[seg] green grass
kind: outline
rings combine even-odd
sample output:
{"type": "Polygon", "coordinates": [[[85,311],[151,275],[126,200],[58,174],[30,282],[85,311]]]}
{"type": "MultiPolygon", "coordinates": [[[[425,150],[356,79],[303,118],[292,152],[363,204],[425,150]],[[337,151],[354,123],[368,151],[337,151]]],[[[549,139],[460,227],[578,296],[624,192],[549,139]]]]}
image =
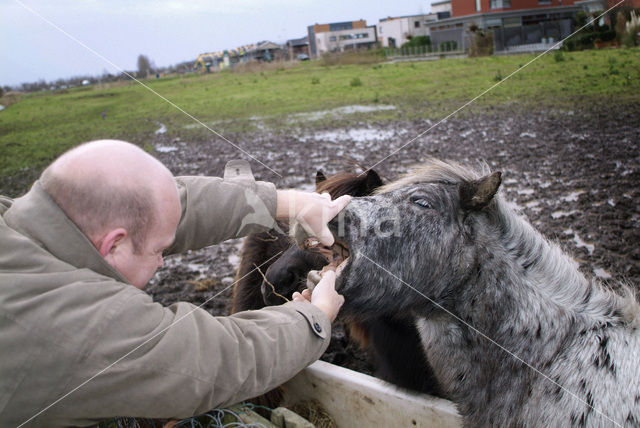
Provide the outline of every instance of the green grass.
{"type": "MultiPolygon", "coordinates": [[[[501,83],[474,103],[474,112],[489,107],[552,109],[571,109],[596,102],[612,102],[620,106],[638,102],[640,90],[640,48],[565,52],[561,56],[546,55],[507,79],[510,74],[533,59],[533,55],[455,59],[407,63],[323,66],[320,62],[302,63],[289,68],[239,73],[229,72],[145,80],[147,86],[221,133],[251,129],[250,118],[258,116],[273,128],[286,132],[291,123],[283,119],[291,113],[318,111],[354,104],[391,104],[398,108],[369,114],[364,120],[405,120],[442,117],[497,83],[501,83]]],[[[72,89],[59,93],[28,93],[0,113],[0,176],[7,176],[32,168],[41,168],[65,150],[84,141],[101,138],[125,139],[143,146],[150,141],[159,121],[166,125],[170,135],[186,138],[207,138],[209,132],[199,127],[186,127],[194,121],[140,85],[131,83],[108,86],[98,85],[72,89]]],[[[348,126],[348,118],[342,124],[348,126]]]]}

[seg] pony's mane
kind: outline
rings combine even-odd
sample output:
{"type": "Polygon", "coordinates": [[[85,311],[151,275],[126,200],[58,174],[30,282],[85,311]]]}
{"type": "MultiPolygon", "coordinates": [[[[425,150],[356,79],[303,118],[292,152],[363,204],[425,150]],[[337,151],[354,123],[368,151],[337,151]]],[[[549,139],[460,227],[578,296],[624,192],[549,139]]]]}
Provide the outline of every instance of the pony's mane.
{"type": "Polygon", "coordinates": [[[490,173],[489,169],[487,165],[482,165],[482,170],[474,170],[453,161],[445,161],[433,158],[430,158],[423,164],[418,165],[412,168],[411,172],[403,175],[399,178],[377,189],[374,194],[381,194],[390,192],[411,184],[422,183],[437,182],[451,184],[455,184],[467,181],[472,181],[490,173]]]}
{"type": "Polygon", "coordinates": [[[343,172],[330,177],[323,181],[318,183],[316,188],[316,192],[321,193],[329,193],[333,199],[343,195],[362,196],[366,196],[370,193],[367,192],[367,176],[365,173],[361,174],[343,172]]]}

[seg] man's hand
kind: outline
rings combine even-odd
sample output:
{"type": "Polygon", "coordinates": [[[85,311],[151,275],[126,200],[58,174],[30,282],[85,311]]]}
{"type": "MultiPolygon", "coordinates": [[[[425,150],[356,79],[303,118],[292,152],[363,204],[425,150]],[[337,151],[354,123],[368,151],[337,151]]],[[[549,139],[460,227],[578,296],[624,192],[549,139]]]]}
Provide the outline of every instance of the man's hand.
{"type": "Polygon", "coordinates": [[[293,293],[292,300],[300,302],[310,302],[323,311],[333,323],[340,309],[344,302],[344,297],[336,292],[335,287],[335,283],[336,275],[332,267],[322,273],[322,278],[315,287],[312,293],[309,289],[305,289],[302,293],[297,292],[293,293]]]}
{"type": "Polygon", "coordinates": [[[351,199],[348,195],[342,196],[332,201],[328,193],[321,194],[291,190],[279,190],[277,193],[277,198],[276,219],[291,222],[295,220],[300,224],[309,235],[317,238],[320,243],[325,245],[330,246],[334,243],[334,238],[326,224],[332,219],[348,204],[351,199]]]}

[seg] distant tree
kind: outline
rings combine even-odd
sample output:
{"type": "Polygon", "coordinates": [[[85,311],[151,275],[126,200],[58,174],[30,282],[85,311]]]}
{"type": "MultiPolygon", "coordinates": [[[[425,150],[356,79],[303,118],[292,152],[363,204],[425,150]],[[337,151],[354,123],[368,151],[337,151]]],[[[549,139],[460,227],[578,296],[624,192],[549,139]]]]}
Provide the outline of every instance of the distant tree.
{"type": "Polygon", "coordinates": [[[4,95],[4,91],[2,87],[0,85],[0,98],[4,95]]]}
{"type": "Polygon", "coordinates": [[[138,57],[137,61],[138,75],[143,77],[147,77],[152,70],[151,66],[151,62],[147,56],[140,54],[138,57]]]}
{"type": "Polygon", "coordinates": [[[24,92],[33,92],[45,90],[49,87],[44,79],[41,79],[37,82],[28,82],[22,83],[20,89],[24,92]]]}

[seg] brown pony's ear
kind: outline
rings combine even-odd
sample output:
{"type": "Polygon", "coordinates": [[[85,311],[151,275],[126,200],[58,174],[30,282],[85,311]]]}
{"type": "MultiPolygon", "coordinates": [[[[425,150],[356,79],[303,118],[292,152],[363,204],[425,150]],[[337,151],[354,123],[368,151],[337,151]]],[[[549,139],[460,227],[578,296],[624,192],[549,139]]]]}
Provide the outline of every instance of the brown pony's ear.
{"type": "Polygon", "coordinates": [[[459,187],[459,193],[460,203],[463,210],[479,210],[487,206],[497,192],[501,182],[501,172],[495,172],[474,181],[461,183],[459,187]]]}
{"type": "Polygon", "coordinates": [[[372,169],[371,169],[367,171],[366,186],[366,192],[367,194],[371,194],[375,189],[383,185],[382,179],[380,177],[376,171],[372,169]]]}
{"type": "Polygon", "coordinates": [[[320,170],[319,169],[316,173],[315,180],[316,185],[326,180],[327,179],[323,172],[320,170]]]}

